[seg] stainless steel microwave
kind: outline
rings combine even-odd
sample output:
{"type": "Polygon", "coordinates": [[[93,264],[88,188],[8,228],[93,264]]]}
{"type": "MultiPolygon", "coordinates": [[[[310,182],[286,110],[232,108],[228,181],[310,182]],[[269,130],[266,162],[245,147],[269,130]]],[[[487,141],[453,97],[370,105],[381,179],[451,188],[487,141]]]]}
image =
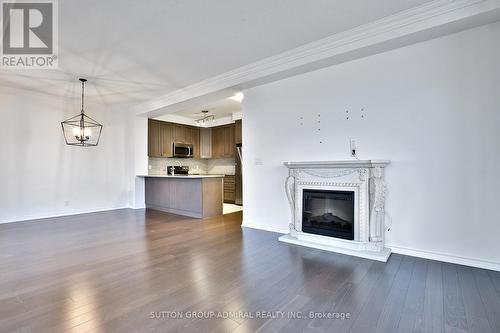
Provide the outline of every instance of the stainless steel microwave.
{"type": "Polygon", "coordinates": [[[180,158],[188,158],[193,157],[193,145],[191,144],[177,143],[173,143],[173,157],[180,158]]]}

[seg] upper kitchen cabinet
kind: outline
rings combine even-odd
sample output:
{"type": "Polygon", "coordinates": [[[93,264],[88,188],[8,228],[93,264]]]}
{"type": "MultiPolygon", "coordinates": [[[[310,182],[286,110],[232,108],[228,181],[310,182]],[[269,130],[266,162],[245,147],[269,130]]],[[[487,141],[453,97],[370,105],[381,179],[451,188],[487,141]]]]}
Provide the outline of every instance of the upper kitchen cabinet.
{"type": "Polygon", "coordinates": [[[235,145],[235,127],[234,123],[229,125],[226,125],[212,128],[212,158],[227,158],[234,157],[235,145]]]}
{"type": "Polygon", "coordinates": [[[242,144],[242,120],[237,120],[235,123],[235,144],[242,144]]]}
{"type": "Polygon", "coordinates": [[[173,156],[173,140],[172,142],[173,129],[172,125],[169,123],[164,122],[160,122],[160,133],[161,153],[161,157],[169,157],[173,156]]]}
{"type": "Polygon", "coordinates": [[[222,127],[216,127],[212,128],[212,141],[211,139],[212,147],[212,158],[221,158],[224,154],[224,133],[222,127]]]}
{"type": "Polygon", "coordinates": [[[188,142],[193,144],[193,157],[196,158],[200,158],[200,129],[196,127],[191,127],[193,128],[189,128],[190,132],[190,138],[191,142],[188,142]]]}
{"type": "Polygon", "coordinates": [[[199,128],[197,127],[183,125],[177,124],[173,124],[173,142],[178,143],[180,143],[198,145],[199,137],[199,128]]]}
{"type": "Polygon", "coordinates": [[[230,125],[226,125],[224,131],[224,157],[234,157],[235,155],[235,126],[236,125],[232,124],[230,125]]]}
{"type": "Polygon", "coordinates": [[[193,146],[193,157],[198,158],[200,157],[200,151],[199,128],[195,127],[176,124],[157,120],[149,119],[148,122],[148,157],[173,157],[173,142],[179,143],[192,144],[193,146]]]}
{"type": "Polygon", "coordinates": [[[178,143],[191,143],[189,141],[190,136],[188,132],[188,130],[186,126],[180,125],[175,124],[174,126],[173,124],[173,142],[178,143]]]}
{"type": "Polygon", "coordinates": [[[151,157],[162,157],[161,141],[160,136],[160,126],[161,122],[156,120],[148,119],[148,156],[151,157]]]}
{"type": "Polygon", "coordinates": [[[212,158],[212,129],[210,128],[200,128],[199,133],[200,131],[200,158],[212,158]]]}
{"type": "Polygon", "coordinates": [[[170,123],[149,119],[148,122],[148,157],[170,157],[173,155],[172,148],[172,126],[170,123]]]}
{"type": "Polygon", "coordinates": [[[173,143],[193,144],[193,158],[233,158],[235,155],[235,146],[237,141],[241,141],[241,123],[220,126],[209,128],[202,128],[172,123],[152,119],[148,119],[148,157],[173,157],[173,143]]]}

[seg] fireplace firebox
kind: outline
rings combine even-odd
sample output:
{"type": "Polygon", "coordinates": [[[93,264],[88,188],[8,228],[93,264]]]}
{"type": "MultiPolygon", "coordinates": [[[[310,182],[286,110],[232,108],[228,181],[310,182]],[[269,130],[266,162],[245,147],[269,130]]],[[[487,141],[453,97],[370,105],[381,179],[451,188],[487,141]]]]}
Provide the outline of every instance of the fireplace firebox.
{"type": "Polygon", "coordinates": [[[328,236],[349,240],[354,240],[354,191],[321,190],[303,189],[303,202],[302,231],[306,233],[328,236]]]}

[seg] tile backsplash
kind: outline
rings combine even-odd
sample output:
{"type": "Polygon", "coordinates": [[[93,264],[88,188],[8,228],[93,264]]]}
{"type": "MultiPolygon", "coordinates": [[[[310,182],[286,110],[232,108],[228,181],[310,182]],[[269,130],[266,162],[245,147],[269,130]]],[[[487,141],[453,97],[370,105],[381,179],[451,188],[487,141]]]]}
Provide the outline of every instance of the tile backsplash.
{"type": "Polygon", "coordinates": [[[212,174],[217,174],[234,175],[235,173],[235,159],[233,158],[226,158],[222,159],[211,159],[207,161],[207,173],[212,174]]]}
{"type": "Polygon", "coordinates": [[[180,158],[149,158],[149,174],[165,174],[167,166],[178,165],[177,161],[181,163],[184,166],[189,166],[190,173],[209,174],[218,174],[235,175],[235,161],[233,158],[215,159],[208,159],[180,158]]]}

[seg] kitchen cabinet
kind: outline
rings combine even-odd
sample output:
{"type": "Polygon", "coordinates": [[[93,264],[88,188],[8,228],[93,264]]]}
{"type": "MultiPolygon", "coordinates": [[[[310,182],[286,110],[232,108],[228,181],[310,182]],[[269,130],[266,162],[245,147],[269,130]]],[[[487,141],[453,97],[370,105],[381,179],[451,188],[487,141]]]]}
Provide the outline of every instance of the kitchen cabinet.
{"type": "Polygon", "coordinates": [[[164,122],[160,122],[160,141],[161,157],[169,157],[173,156],[173,147],[172,134],[173,128],[171,124],[169,123],[164,122]]]}
{"type": "Polygon", "coordinates": [[[191,142],[189,142],[193,144],[193,157],[196,158],[200,158],[200,129],[196,127],[197,128],[189,128],[191,135],[190,133],[191,142]]]}
{"type": "Polygon", "coordinates": [[[145,176],[145,203],[147,208],[153,209],[175,214],[198,218],[202,218],[222,215],[223,211],[223,176],[145,176]]]}
{"type": "Polygon", "coordinates": [[[202,128],[160,121],[158,120],[148,119],[148,157],[173,157],[173,143],[193,144],[193,158],[234,158],[236,141],[241,141],[241,120],[238,125],[232,124],[208,128],[202,128]]]}
{"type": "Polygon", "coordinates": [[[200,157],[199,129],[198,127],[176,124],[152,119],[148,119],[148,157],[173,157],[173,142],[188,144],[193,144],[193,157],[198,158],[200,157]]]}
{"type": "Polygon", "coordinates": [[[178,143],[189,143],[189,137],[187,129],[187,127],[182,125],[176,125],[173,125],[174,130],[173,131],[173,142],[178,143]]]}
{"type": "Polygon", "coordinates": [[[224,132],[222,127],[215,127],[213,128],[212,129],[212,158],[221,158],[224,154],[224,132]]]}
{"type": "Polygon", "coordinates": [[[234,157],[235,151],[235,125],[231,123],[230,125],[226,125],[212,128],[212,158],[229,158],[234,157]]]}
{"type": "Polygon", "coordinates": [[[164,122],[148,119],[148,157],[171,157],[173,153],[172,152],[172,128],[171,124],[164,122]]]}
{"type": "Polygon", "coordinates": [[[173,125],[174,130],[173,131],[173,142],[180,143],[198,145],[199,137],[199,128],[190,126],[182,125],[174,124],[176,125],[173,125]]]}
{"type": "Polygon", "coordinates": [[[234,124],[229,125],[225,126],[224,131],[224,157],[234,157],[235,155],[235,128],[234,124]]]}
{"type": "Polygon", "coordinates": [[[234,204],[235,202],[235,176],[233,175],[226,175],[224,178],[223,186],[224,192],[224,202],[226,203],[230,203],[234,204]]]}
{"type": "Polygon", "coordinates": [[[162,155],[160,137],[160,121],[152,120],[153,119],[148,119],[148,156],[153,157],[161,157],[162,155]]]}
{"type": "Polygon", "coordinates": [[[242,144],[242,120],[237,120],[235,123],[235,144],[242,144]]]}
{"type": "Polygon", "coordinates": [[[200,158],[212,158],[212,129],[210,128],[200,128],[199,133],[200,131],[200,158]]]}

